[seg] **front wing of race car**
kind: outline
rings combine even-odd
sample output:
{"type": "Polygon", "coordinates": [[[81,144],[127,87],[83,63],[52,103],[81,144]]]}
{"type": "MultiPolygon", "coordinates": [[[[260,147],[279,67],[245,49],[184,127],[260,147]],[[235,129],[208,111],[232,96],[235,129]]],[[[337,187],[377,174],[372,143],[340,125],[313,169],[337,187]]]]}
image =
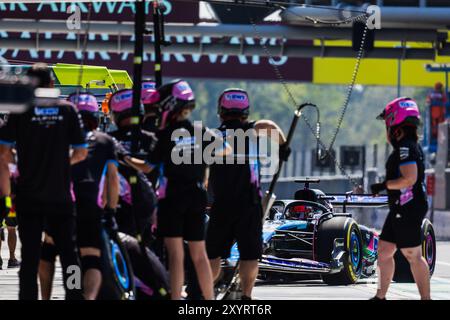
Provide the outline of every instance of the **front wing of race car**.
{"type": "Polygon", "coordinates": [[[277,248],[277,253],[283,251],[290,254],[303,256],[303,258],[295,257],[286,258],[273,255],[273,250],[265,250],[267,254],[263,254],[259,264],[259,271],[264,272],[291,273],[298,274],[318,274],[339,272],[343,268],[344,264],[342,259],[345,253],[343,239],[335,239],[332,254],[332,260],[328,263],[321,262],[313,260],[312,251],[313,233],[305,230],[309,222],[301,221],[295,221],[281,220],[279,221],[267,221],[264,227],[263,238],[266,249],[270,247],[275,242],[280,243],[292,241],[303,243],[306,247],[288,248],[277,248]]]}
{"type": "Polygon", "coordinates": [[[259,265],[259,270],[263,272],[276,272],[283,273],[306,274],[322,274],[327,273],[327,274],[340,272],[344,266],[343,259],[345,253],[343,239],[335,239],[334,248],[332,254],[332,259],[331,263],[318,262],[310,259],[298,258],[281,258],[270,255],[263,255],[259,265]]]}

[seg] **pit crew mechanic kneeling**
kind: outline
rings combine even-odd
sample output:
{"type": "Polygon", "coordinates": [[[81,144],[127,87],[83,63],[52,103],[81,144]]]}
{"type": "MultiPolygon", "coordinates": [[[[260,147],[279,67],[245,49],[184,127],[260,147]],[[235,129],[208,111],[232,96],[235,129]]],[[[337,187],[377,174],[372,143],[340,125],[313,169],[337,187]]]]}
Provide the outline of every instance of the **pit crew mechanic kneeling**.
{"type": "Polygon", "coordinates": [[[430,299],[430,275],[428,265],[422,256],[421,241],[421,225],[428,208],[424,182],[425,173],[424,154],[418,142],[417,128],[420,123],[420,115],[418,107],[415,101],[409,98],[399,98],[388,103],[379,118],[385,121],[388,141],[394,148],[386,164],[386,181],[371,185],[372,193],[376,195],[387,189],[390,210],[381,233],[378,252],[379,280],[379,287],[373,300],[384,300],[395,270],[394,255],[398,247],[409,263],[422,300],[430,299]]]}
{"type": "MultiPolygon", "coordinates": [[[[77,221],[77,241],[80,253],[83,276],[83,287],[85,300],[95,300],[101,287],[102,277],[101,252],[101,220],[102,214],[113,216],[118,203],[119,191],[119,182],[114,140],[108,135],[97,130],[99,124],[98,105],[95,96],[85,93],[75,93],[69,96],[68,100],[76,106],[82,118],[84,126],[87,132],[88,150],[88,156],[86,160],[72,166],[72,175],[73,189],[76,201],[77,221]]],[[[42,255],[39,270],[42,298],[46,300],[50,299],[53,279],[55,257],[57,252],[50,239],[47,235],[42,248],[42,255]]]]}
{"type": "MultiPolygon", "coordinates": [[[[239,271],[243,294],[242,299],[251,299],[252,290],[258,273],[258,261],[262,253],[262,223],[263,213],[261,204],[262,194],[260,185],[259,158],[247,158],[244,164],[240,164],[238,153],[242,146],[238,146],[238,142],[235,137],[234,142],[228,141],[233,147],[233,157],[237,157],[233,163],[213,164],[210,168],[210,184],[214,197],[207,234],[207,249],[215,279],[219,278],[221,259],[229,257],[233,241],[237,241],[240,257],[239,271]]],[[[227,89],[221,95],[218,101],[218,113],[222,122],[219,129],[225,137],[226,142],[233,137],[226,137],[230,129],[247,131],[252,130],[255,136],[268,135],[272,139],[277,139],[280,144],[280,157],[287,161],[290,150],[284,144],[286,140],[282,130],[271,120],[261,120],[254,122],[248,122],[250,106],[247,92],[241,89],[227,89]]],[[[257,139],[246,139],[245,144],[246,153],[242,156],[257,154],[257,139]]]]}

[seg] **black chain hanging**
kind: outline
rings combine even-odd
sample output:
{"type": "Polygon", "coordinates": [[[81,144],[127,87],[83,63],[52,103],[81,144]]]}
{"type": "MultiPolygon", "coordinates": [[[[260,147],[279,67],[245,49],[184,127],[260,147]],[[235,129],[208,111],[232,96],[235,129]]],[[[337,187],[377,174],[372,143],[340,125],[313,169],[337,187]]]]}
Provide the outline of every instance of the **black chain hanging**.
{"type": "MultiPolygon", "coordinates": [[[[330,7],[314,5],[302,4],[301,7],[308,8],[319,8],[337,11],[345,11],[358,14],[357,16],[348,18],[341,21],[334,22],[330,21],[324,21],[307,16],[303,18],[317,24],[323,24],[331,26],[340,26],[344,24],[352,23],[357,21],[364,22],[365,28],[362,37],[360,48],[358,52],[350,84],[348,85],[347,92],[340,114],[336,128],[330,143],[327,148],[317,133],[317,128],[314,128],[308,118],[304,114],[302,118],[313,135],[314,135],[317,142],[324,152],[322,159],[328,156],[332,160],[342,173],[354,186],[358,187],[360,184],[348,174],[341,164],[337,160],[331,151],[341,127],[352,95],[359,69],[361,60],[365,52],[364,48],[367,36],[368,27],[367,22],[367,13],[359,10],[353,10],[330,7]]],[[[223,4],[242,6],[255,32],[257,39],[260,41],[263,48],[270,61],[275,61],[267,46],[262,40],[262,37],[258,30],[257,25],[248,13],[247,7],[269,7],[281,9],[286,9],[285,5],[289,6],[291,5],[284,2],[269,0],[236,0],[232,1],[210,0],[204,0],[208,3],[223,4]]],[[[277,78],[283,86],[291,101],[296,109],[298,105],[285,80],[277,65],[271,63],[277,78]]],[[[181,2],[195,2],[192,0],[178,0],[181,2]]]]}
{"type": "Polygon", "coordinates": [[[347,88],[347,92],[340,114],[339,120],[327,151],[330,152],[334,144],[343,122],[354,88],[359,70],[362,58],[364,54],[365,50],[364,48],[366,41],[368,29],[367,20],[367,16],[366,15],[362,16],[359,16],[351,22],[361,21],[359,22],[364,22],[365,25],[364,30],[362,35],[360,47],[358,52],[354,68],[351,81],[347,88]]]}
{"type": "MultiPolygon", "coordinates": [[[[309,120],[304,114],[302,118],[313,135],[314,135],[318,145],[326,152],[322,157],[322,159],[328,156],[332,160],[342,173],[355,187],[359,187],[359,183],[349,175],[343,167],[338,161],[331,151],[341,127],[345,116],[356,81],[361,61],[364,54],[364,49],[368,27],[367,22],[367,14],[363,13],[355,17],[347,19],[346,20],[334,23],[328,23],[326,24],[337,26],[354,22],[361,21],[365,23],[365,28],[363,33],[360,47],[357,56],[350,84],[348,85],[346,97],[342,106],[337,126],[330,143],[328,149],[318,135],[316,129],[314,129],[309,120]]],[[[295,108],[299,105],[297,102],[289,88],[280,70],[276,64],[271,63],[276,76],[284,88],[295,108]]],[[[274,58],[266,44],[262,41],[262,37],[258,30],[256,23],[251,17],[245,7],[243,7],[255,32],[256,37],[260,42],[264,51],[269,58],[269,61],[274,61],[274,58]]],[[[323,23],[309,17],[307,18],[315,23],[323,23]]]]}

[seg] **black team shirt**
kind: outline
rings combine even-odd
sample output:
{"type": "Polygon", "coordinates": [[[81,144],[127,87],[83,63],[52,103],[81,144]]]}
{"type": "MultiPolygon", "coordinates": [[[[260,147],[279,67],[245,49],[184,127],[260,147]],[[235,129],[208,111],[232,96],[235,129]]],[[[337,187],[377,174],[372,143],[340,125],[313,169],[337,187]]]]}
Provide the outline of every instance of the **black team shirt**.
{"type": "Polygon", "coordinates": [[[425,176],[424,155],[422,149],[418,143],[412,140],[404,139],[397,143],[398,144],[390,155],[386,164],[386,180],[393,180],[399,178],[401,174],[400,169],[401,166],[411,164],[416,164],[418,171],[417,180],[414,186],[400,190],[388,190],[389,204],[392,211],[398,208],[406,211],[419,212],[421,213],[427,210],[427,201],[425,184],[424,182],[425,176]]]}
{"type": "Polygon", "coordinates": [[[113,138],[106,134],[98,131],[91,131],[87,133],[88,151],[88,157],[83,161],[72,166],[72,177],[75,195],[77,201],[88,202],[91,204],[97,204],[100,208],[104,187],[108,164],[111,163],[118,165],[113,138]]]}
{"type": "Polygon", "coordinates": [[[200,151],[202,156],[206,147],[216,139],[221,137],[216,136],[210,129],[192,124],[188,119],[180,122],[175,122],[164,129],[157,132],[157,143],[154,151],[151,155],[151,164],[159,166],[160,170],[160,192],[165,193],[168,185],[170,185],[168,194],[175,195],[179,192],[187,192],[195,185],[200,185],[204,182],[207,165],[201,158],[200,163],[195,163],[194,158],[195,150],[200,151]],[[191,159],[190,163],[183,163],[177,164],[172,161],[172,152],[181,156],[185,151],[191,159]],[[177,139],[176,141],[172,140],[172,135],[176,130],[185,131],[190,138],[177,139]],[[195,130],[201,133],[202,137],[196,137],[195,130]],[[205,141],[201,141],[205,134],[210,137],[205,141]],[[161,182],[161,180],[165,180],[169,183],[161,182]]]}
{"type": "Polygon", "coordinates": [[[69,154],[70,148],[86,148],[85,135],[82,122],[74,106],[66,101],[59,101],[58,105],[41,107],[37,106],[22,114],[11,114],[6,125],[0,129],[0,143],[15,147],[17,151],[19,176],[17,184],[17,196],[18,202],[22,200],[24,205],[32,207],[38,205],[71,206],[72,200],[70,185],[71,181],[70,159],[69,154]]]}
{"type": "MultiPolygon", "coordinates": [[[[259,158],[254,158],[246,159],[243,164],[238,163],[236,157],[234,164],[213,164],[210,168],[210,184],[216,205],[227,207],[231,207],[234,205],[259,205],[261,201],[260,172],[259,158]]],[[[237,130],[241,129],[245,132],[254,128],[254,122],[242,122],[239,120],[228,120],[223,122],[218,129],[222,132],[223,138],[233,146],[233,155],[239,156],[237,144],[238,140],[231,141],[232,137],[227,137],[227,130],[237,130]]],[[[256,156],[258,148],[256,136],[255,138],[247,138],[245,141],[245,150],[243,155],[256,156]]]]}

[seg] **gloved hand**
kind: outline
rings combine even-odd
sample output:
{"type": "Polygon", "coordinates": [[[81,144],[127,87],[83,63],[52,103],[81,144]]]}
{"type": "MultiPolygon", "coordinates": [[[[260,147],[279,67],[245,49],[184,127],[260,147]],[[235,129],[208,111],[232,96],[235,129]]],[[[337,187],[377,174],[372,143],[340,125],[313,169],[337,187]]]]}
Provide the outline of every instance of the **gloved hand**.
{"type": "Polygon", "coordinates": [[[279,145],[279,159],[286,162],[288,159],[291,153],[291,149],[286,143],[279,145]]]}
{"type": "Polygon", "coordinates": [[[116,210],[105,206],[104,213],[105,226],[111,230],[118,230],[118,226],[115,218],[116,210]]]}
{"type": "Polygon", "coordinates": [[[376,183],[371,185],[371,188],[372,194],[376,195],[380,193],[382,191],[387,190],[386,181],[381,182],[383,183],[376,183]]]}

